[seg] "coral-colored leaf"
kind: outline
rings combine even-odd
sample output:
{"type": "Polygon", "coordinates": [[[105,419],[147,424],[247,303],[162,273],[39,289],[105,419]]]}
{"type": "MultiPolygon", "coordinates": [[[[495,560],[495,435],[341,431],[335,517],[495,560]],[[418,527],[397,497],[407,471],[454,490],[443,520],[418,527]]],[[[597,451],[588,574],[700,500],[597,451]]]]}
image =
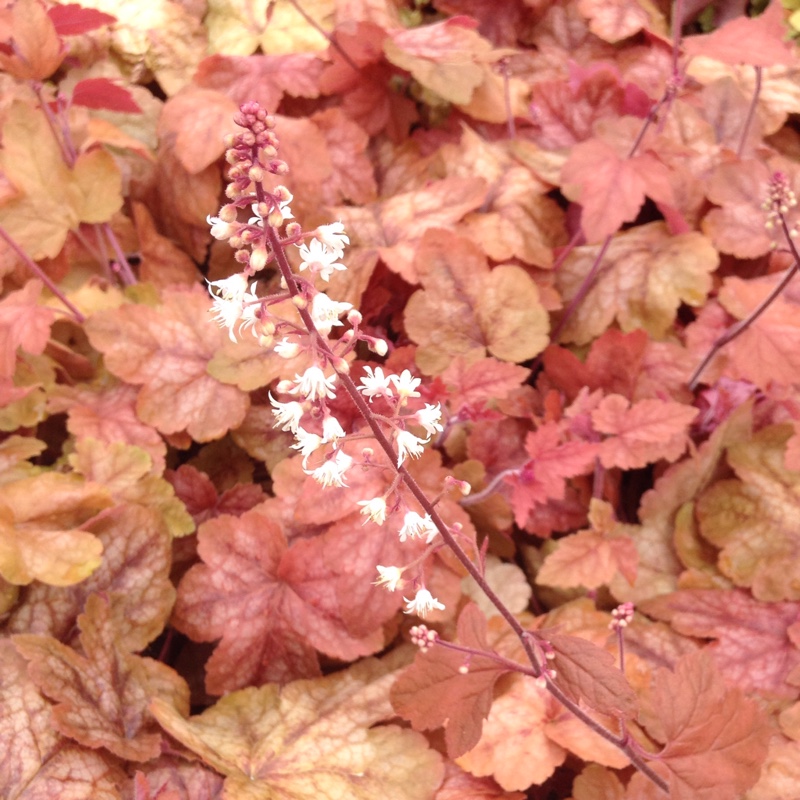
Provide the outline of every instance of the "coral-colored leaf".
{"type": "Polygon", "coordinates": [[[659,27],[662,34],[667,31],[663,18],[654,5],[633,0],[580,0],[577,7],[588,18],[590,30],[597,36],[610,43],[615,43],[632,36],[646,28],[655,30],[659,27]]]}
{"type": "Polygon", "coordinates": [[[633,542],[628,536],[615,534],[616,523],[612,509],[609,504],[593,499],[590,506],[589,517],[593,527],[558,540],[556,550],[547,555],[535,578],[538,584],[568,588],[582,585],[589,589],[596,589],[612,580],[619,570],[632,585],[635,579],[638,556],[633,542]]]}
{"type": "Polygon", "coordinates": [[[197,441],[213,440],[240,424],[248,407],[248,398],[238,388],[221,384],[207,373],[207,366],[226,335],[209,321],[209,296],[200,290],[184,291],[173,289],[164,292],[162,305],[154,307],[130,304],[117,309],[97,313],[87,323],[86,328],[92,345],[103,353],[109,370],[125,381],[142,386],[137,399],[137,412],[141,420],[168,434],[185,430],[197,441]]]}
{"type": "Polygon", "coordinates": [[[31,280],[21,289],[15,292],[10,292],[0,302],[0,372],[1,378],[12,378],[15,371],[17,348],[21,348],[28,353],[39,354],[43,352],[50,337],[50,329],[55,317],[52,309],[38,304],[43,285],[37,280],[31,280]]]}
{"type": "Polygon", "coordinates": [[[555,652],[554,666],[557,676],[556,682],[565,693],[576,701],[580,700],[601,713],[613,716],[634,717],[638,710],[638,701],[635,693],[616,664],[613,656],[582,637],[545,633],[555,652]]]}
{"type": "Polygon", "coordinates": [[[420,734],[393,726],[369,727],[392,716],[388,695],[393,676],[384,664],[371,660],[325,678],[297,681],[281,688],[273,684],[230,693],[200,715],[186,719],[174,707],[159,699],[151,707],[164,729],[225,776],[225,796],[233,798],[281,797],[308,800],[338,797],[365,800],[388,796],[396,800],[428,800],[443,778],[441,760],[420,734]]]}
{"type": "Polygon", "coordinates": [[[689,55],[703,56],[730,64],[745,64],[756,67],[768,67],[778,65],[796,65],[798,60],[796,47],[789,37],[780,0],[772,0],[766,10],[759,16],[752,18],[741,16],[731,20],[718,29],[707,35],[688,37],[683,42],[684,51],[689,55]]]}
{"type": "MultiPolygon", "coordinates": [[[[641,328],[657,339],[663,338],[673,323],[681,302],[694,306],[702,305],[711,287],[710,273],[715,270],[719,261],[718,253],[707,238],[696,232],[672,236],[663,223],[650,223],[635,227],[614,237],[604,257],[597,278],[590,288],[580,307],[580,311],[567,324],[562,334],[562,340],[586,344],[606,330],[615,319],[625,333],[641,328]]],[[[566,260],[556,275],[556,283],[566,302],[576,295],[592,268],[599,251],[598,246],[578,247],[566,260]]]]}
{"type": "Polygon", "coordinates": [[[77,83],[73,89],[72,100],[74,104],[94,109],[104,109],[112,111],[127,113],[142,113],[142,109],[135,101],[130,91],[106,78],[85,78],[77,83]]]}
{"type": "Polygon", "coordinates": [[[116,17],[93,8],[86,8],[74,3],[55,6],[48,9],[47,13],[54,25],[57,32],[60,36],[79,35],[106,25],[111,25],[116,21],[116,17]]]}
{"type": "Polygon", "coordinates": [[[25,585],[35,580],[58,586],[67,586],[82,580],[92,573],[101,563],[102,544],[95,536],[82,530],[80,526],[112,502],[106,489],[86,484],[76,476],[50,472],[4,484],[0,507],[0,574],[11,583],[25,585]]]}
{"type": "Polygon", "coordinates": [[[50,77],[58,68],[64,58],[65,52],[57,31],[43,4],[37,0],[16,0],[0,18],[0,68],[21,80],[29,80],[40,81],[50,77]]]}
{"type": "MultiPolygon", "coordinates": [[[[430,730],[444,726],[447,751],[450,758],[457,758],[475,746],[480,739],[483,722],[491,709],[493,689],[500,676],[509,671],[506,667],[487,657],[475,656],[467,659],[463,653],[434,646],[430,652],[417,654],[413,665],[403,672],[392,687],[391,694],[392,705],[401,716],[410,721],[415,730],[430,730]],[[466,665],[466,674],[459,671],[466,665]]],[[[485,651],[489,650],[486,638],[486,620],[475,605],[469,604],[461,613],[458,624],[458,641],[462,646],[485,651]]]]}
{"type": "Polygon", "coordinates": [[[122,758],[134,761],[147,761],[160,754],[163,736],[147,710],[148,703],[154,696],[176,705],[185,713],[189,707],[188,686],[172,669],[156,661],[129,654],[119,642],[114,631],[108,602],[98,595],[89,595],[85,611],[78,619],[82,655],[49,636],[24,634],[13,637],[15,647],[29,662],[29,674],[42,692],[54,701],[53,720],[58,731],[88,747],[106,749],[122,758]]]}
{"type": "Polygon", "coordinates": [[[684,636],[715,639],[717,644],[711,649],[716,666],[729,683],[747,691],[758,692],[773,697],[793,698],[798,690],[787,679],[800,664],[800,651],[793,645],[789,635],[789,628],[797,622],[798,606],[797,602],[769,603],[756,601],[750,594],[740,590],[682,590],[641,603],[640,609],[650,616],[669,621],[672,627],[684,636]]]}
{"type": "Polygon", "coordinates": [[[521,268],[503,264],[490,271],[482,252],[469,241],[443,230],[431,230],[424,235],[417,253],[416,268],[424,288],[410,297],[405,312],[405,322],[409,335],[420,345],[415,359],[423,371],[434,374],[442,371],[455,356],[476,357],[489,353],[502,360],[520,362],[533,357],[541,351],[547,342],[548,318],[540,302],[537,286],[521,268]]]}
{"type": "Polygon", "coordinates": [[[500,696],[494,700],[479,743],[475,748],[457,760],[458,765],[477,776],[493,775],[500,786],[507,791],[523,790],[534,784],[542,784],[566,758],[566,751],[546,735],[547,722],[558,714],[558,704],[529,677],[516,675],[511,678],[511,686],[500,696]]]}
{"type": "MultiPolygon", "coordinates": [[[[180,583],[173,624],[197,641],[221,640],[206,668],[208,691],[217,694],[244,686],[320,674],[315,648],[339,659],[351,660],[379,649],[383,640],[379,621],[359,610],[360,623],[372,626],[373,635],[363,638],[350,634],[341,616],[342,606],[336,592],[338,570],[349,572],[349,581],[362,581],[367,589],[381,590],[368,584],[376,562],[370,551],[363,559],[368,565],[355,558],[352,543],[348,542],[351,562],[341,562],[349,556],[342,552],[326,554],[324,549],[337,543],[321,537],[301,542],[302,548],[289,547],[283,532],[267,511],[257,507],[237,519],[225,516],[206,522],[198,532],[198,551],[204,563],[192,567],[180,583]]],[[[347,526],[358,537],[364,539],[360,524],[347,526]]]]}
{"type": "Polygon", "coordinates": [[[628,401],[620,395],[609,395],[603,399],[591,415],[593,425],[597,431],[608,436],[600,445],[599,456],[604,467],[620,467],[624,469],[637,469],[661,459],[675,461],[684,453],[688,442],[689,427],[697,415],[697,409],[679,403],[654,399],[641,400],[630,407],[628,401]]]}
{"type": "Polygon", "coordinates": [[[666,744],[657,761],[650,762],[650,766],[669,782],[670,797],[676,800],[733,800],[757,781],[767,750],[770,730],[762,711],[737,688],[726,688],[707,653],[700,651],[681,658],[673,674],[665,669],[658,670],[654,694],[655,708],[663,727],[666,744]]]}
{"type": "Polygon", "coordinates": [[[19,655],[10,640],[0,641],[0,661],[3,665],[0,675],[0,734],[4,742],[4,756],[0,763],[0,784],[9,800],[48,800],[56,797],[60,800],[120,800],[118,788],[126,778],[124,772],[114,760],[70,742],[58,734],[52,723],[51,708],[28,675],[24,658],[19,655]]]}

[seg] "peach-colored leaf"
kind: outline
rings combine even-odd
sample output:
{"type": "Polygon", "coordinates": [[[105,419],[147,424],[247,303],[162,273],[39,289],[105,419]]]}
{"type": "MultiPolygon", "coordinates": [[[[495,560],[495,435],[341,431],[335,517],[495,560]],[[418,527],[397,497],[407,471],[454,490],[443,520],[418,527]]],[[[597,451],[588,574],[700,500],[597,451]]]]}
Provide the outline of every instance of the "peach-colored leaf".
{"type": "Polygon", "coordinates": [[[753,700],[747,699],[739,688],[727,688],[714,667],[710,656],[703,650],[681,658],[674,672],[661,668],[657,674],[653,699],[667,742],[657,761],[650,762],[650,767],[669,782],[670,797],[676,800],[733,800],[756,782],[766,755],[770,732],[765,716],[753,700]]]}
{"type": "Polygon", "coordinates": [[[56,586],[67,586],[82,580],[92,573],[101,563],[102,544],[95,536],[80,529],[85,522],[112,502],[106,489],[85,484],[78,476],[49,472],[4,484],[0,507],[0,574],[11,583],[26,585],[37,579],[56,586]]]}
{"type": "Polygon", "coordinates": [[[599,455],[602,464],[607,467],[620,467],[624,469],[637,469],[661,459],[675,461],[684,453],[689,440],[689,427],[698,414],[697,409],[680,403],[655,399],[642,400],[632,405],[621,395],[610,395],[605,397],[591,414],[592,423],[596,431],[607,436],[601,444],[599,455]]]}
{"type": "Polygon", "coordinates": [[[38,304],[43,285],[37,280],[30,280],[22,289],[9,293],[0,302],[0,368],[0,378],[11,378],[15,371],[17,348],[21,348],[28,353],[39,354],[43,352],[50,337],[50,330],[55,317],[52,309],[38,304]]]}
{"type": "Polygon", "coordinates": [[[185,714],[189,707],[189,687],[172,669],[154,660],[129,654],[119,643],[114,631],[108,601],[93,593],[87,598],[85,612],[77,619],[83,655],[48,636],[21,634],[13,638],[14,646],[29,662],[29,674],[42,692],[54,701],[53,722],[59,732],[90,748],[104,748],[124,759],[146,762],[160,754],[163,736],[147,710],[148,702],[155,696],[178,706],[185,714]]]}
{"type": "Polygon", "coordinates": [[[424,235],[419,247],[415,264],[424,288],[410,298],[404,311],[407,333],[420,345],[415,358],[423,371],[434,374],[442,371],[455,356],[478,357],[490,354],[502,360],[520,362],[535,356],[546,345],[549,320],[539,300],[538,287],[520,267],[502,265],[490,270],[481,251],[470,241],[443,230],[431,230],[424,235]]]}
{"type": "Polygon", "coordinates": [[[86,328],[92,345],[103,353],[108,369],[123,380],[140,386],[136,409],[140,419],[167,434],[185,430],[197,441],[214,440],[242,422],[248,406],[248,397],[235,387],[223,385],[208,374],[207,367],[225,335],[211,320],[208,314],[210,301],[205,291],[164,290],[162,304],[155,307],[129,304],[117,309],[96,313],[87,323],[86,328]]]}
{"type": "Polygon", "coordinates": [[[384,664],[371,659],[328,677],[294,682],[282,688],[274,684],[232,692],[198,716],[187,719],[168,703],[158,699],[152,703],[153,713],[168,732],[225,776],[225,796],[233,798],[292,798],[296,800],[317,800],[334,797],[371,800],[381,796],[395,800],[428,800],[443,778],[441,759],[420,734],[391,725],[370,727],[393,716],[387,695],[394,676],[384,664]]]}
{"type": "Polygon", "coordinates": [[[23,81],[42,81],[50,77],[58,68],[66,53],[55,27],[44,6],[39,0],[16,0],[0,17],[0,41],[4,45],[0,49],[0,69],[23,81]]]}
{"type": "MultiPolygon", "coordinates": [[[[562,340],[586,344],[606,330],[615,319],[626,334],[640,327],[657,339],[663,338],[672,326],[681,303],[699,307],[704,301],[711,287],[710,273],[716,269],[719,259],[718,253],[707,238],[696,232],[671,236],[664,223],[656,222],[638,226],[615,236],[606,252],[596,278],[580,307],[580,313],[574,315],[563,330],[562,340]]],[[[591,270],[599,252],[599,246],[578,247],[565,261],[556,275],[556,283],[566,302],[573,298],[591,270]]]]}

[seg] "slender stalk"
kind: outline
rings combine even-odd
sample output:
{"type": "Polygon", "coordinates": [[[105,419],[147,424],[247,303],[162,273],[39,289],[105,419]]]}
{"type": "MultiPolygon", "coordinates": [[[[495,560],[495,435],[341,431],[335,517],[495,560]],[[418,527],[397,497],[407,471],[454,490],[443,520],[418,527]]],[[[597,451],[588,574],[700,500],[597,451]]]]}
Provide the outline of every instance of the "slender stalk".
{"type": "Polygon", "coordinates": [[[291,3],[304,20],[322,35],[326,38],[330,45],[341,55],[343,59],[355,72],[360,73],[360,69],[340,44],[311,17],[304,10],[296,0],[290,0],[291,3]]]}
{"type": "Polygon", "coordinates": [[[45,284],[52,294],[58,298],[69,311],[76,322],[81,323],[85,322],[85,317],[74,304],[72,304],[45,272],[28,256],[2,226],[0,226],[0,237],[11,247],[21,260],[23,260],[31,271],[45,284]]]}
{"type": "Polygon", "coordinates": [[[762,66],[755,66],[755,84],[753,94],[746,119],[743,126],[739,143],[736,151],[738,156],[741,157],[743,153],[751,126],[754,119],[762,85],[762,66]]]}

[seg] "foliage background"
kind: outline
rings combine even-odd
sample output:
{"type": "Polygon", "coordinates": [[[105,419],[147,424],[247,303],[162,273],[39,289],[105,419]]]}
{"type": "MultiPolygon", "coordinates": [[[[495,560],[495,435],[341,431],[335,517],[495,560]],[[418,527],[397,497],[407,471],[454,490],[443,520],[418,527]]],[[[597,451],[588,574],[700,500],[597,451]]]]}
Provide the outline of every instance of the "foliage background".
{"type": "MultiPolygon", "coordinates": [[[[207,219],[223,202],[224,138],[239,103],[255,99],[276,114],[294,212],[305,229],[342,219],[352,243],[330,295],[358,305],[368,331],[392,342],[387,367],[425,376],[425,400],[446,408],[447,429],[411,470],[431,497],[450,473],[470,482],[477,497],[448,493],[437,507],[487,550],[486,577],[526,627],[576,637],[594,649],[559,647],[564,686],[588,707],[630,706],[629,731],[677,798],[789,800],[800,795],[800,364],[799,290],[793,283],[691,380],[714,344],[737,321],[746,320],[796,261],[787,237],[763,207],[774,172],[800,192],[800,69],[791,26],[798,27],[796,3],[773,3],[748,20],[742,3],[686,4],[684,26],[670,27],[670,8],[657,0],[17,0],[0,11],[0,772],[2,795],[23,798],[650,798],[662,795],[529,679],[412,650],[400,596],[373,585],[376,564],[401,564],[416,556],[391,524],[364,527],[355,501],[378,495],[387,479],[365,471],[345,489],[322,490],[301,471],[287,435],[272,428],[268,388],[301,369],[247,339],[234,343],[210,321],[202,280],[225,277],[239,268],[226,244],[211,239],[207,219]],[[608,631],[612,608],[633,601],[638,611],[624,634],[626,686],[617,680],[618,641],[608,631]]],[[[446,637],[522,658],[498,615],[445,551],[426,565],[426,581],[447,606],[429,622],[446,637]]],[[[336,415],[356,428],[354,409],[339,401],[336,415]]],[[[789,231],[797,222],[796,208],[780,210],[789,231]]]]}

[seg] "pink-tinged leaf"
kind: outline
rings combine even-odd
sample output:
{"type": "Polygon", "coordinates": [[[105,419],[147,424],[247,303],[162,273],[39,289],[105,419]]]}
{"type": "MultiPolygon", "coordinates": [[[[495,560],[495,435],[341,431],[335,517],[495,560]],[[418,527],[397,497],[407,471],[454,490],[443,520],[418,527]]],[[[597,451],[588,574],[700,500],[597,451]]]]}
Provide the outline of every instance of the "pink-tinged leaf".
{"type": "Polygon", "coordinates": [[[106,25],[113,25],[116,21],[116,17],[92,8],[85,8],[77,4],[72,3],[67,5],[54,6],[48,9],[47,13],[54,25],[57,33],[61,36],[77,35],[91,31],[106,25]]]}
{"type": "Polygon", "coordinates": [[[770,736],[770,728],[764,715],[755,702],[746,698],[739,688],[728,689],[715,668],[709,654],[701,650],[684,657],[679,661],[674,673],[662,668],[657,673],[653,695],[655,711],[662,726],[666,743],[657,760],[650,762],[650,766],[669,782],[670,800],[734,800],[757,781],[766,755],[770,736]]]}
{"type": "Polygon", "coordinates": [[[661,459],[674,461],[683,454],[688,443],[689,426],[698,414],[697,409],[675,402],[652,399],[643,400],[630,407],[628,401],[620,395],[608,395],[591,414],[594,429],[610,437],[602,442],[600,449],[600,461],[606,468],[638,469],[661,459]]]}
{"type": "MultiPolygon", "coordinates": [[[[417,654],[413,665],[400,675],[391,690],[391,701],[397,713],[409,721],[415,730],[430,730],[444,726],[447,751],[450,758],[457,758],[473,748],[480,740],[483,723],[492,705],[493,690],[496,680],[509,670],[490,658],[474,656],[467,660],[466,654],[439,646],[434,646],[429,652],[417,654]],[[466,665],[466,675],[459,671],[466,665]]],[[[471,604],[462,611],[458,624],[458,641],[464,646],[486,651],[490,649],[486,641],[486,619],[476,606],[471,604]]]]}
{"type": "Polygon", "coordinates": [[[38,304],[43,285],[37,280],[30,280],[22,289],[9,293],[0,303],[0,373],[1,378],[11,378],[15,371],[17,348],[32,354],[42,354],[50,337],[50,330],[55,317],[52,308],[38,304]]]}
{"type": "Polygon", "coordinates": [[[789,36],[789,28],[785,23],[781,0],[773,0],[761,16],[751,18],[743,16],[735,18],[710,34],[685,38],[683,42],[684,51],[691,56],[703,56],[734,65],[745,64],[755,67],[767,67],[798,64],[797,47],[789,36]]]}
{"type": "Polygon", "coordinates": [[[617,667],[613,656],[586,639],[560,634],[549,634],[543,631],[556,654],[552,664],[557,674],[556,683],[570,697],[576,701],[580,700],[601,713],[629,718],[634,717],[638,711],[638,703],[636,695],[623,674],[617,667]]]}
{"type": "Polygon", "coordinates": [[[674,630],[687,637],[714,639],[716,643],[710,648],[715,663],[728,683],[744,690],[787,699],[797,697],[797,687],[790,684],[789,677],[800,665],[800,652],[790,639],[790,629],[800,618],[800,602],[760,602],[743,590],[682,590],[645,601],[639,608],[649,616],[668,621],[674,630]]]}
{"type": "Polygon", "coordinates": [[[645,199],[645,182],[629,159],[621,158],[612,146],[596,138],[575,145],[561,172],[562,190],[569,199],[579,202],[582,207],[581,226],[588,242],[592,243],[600,241],[619,230],[623,223],[632,221],[637,217],[645,199]]]}
{"type": "Polygon", "coordinates": [[[117,112],[130,113],[142,113],[142,109],[136,102],[129,90],[106,78],[87,78],[78,82],[74,88],[72,98],[73,104],[95,109],[103,109],[117,112]]]}

